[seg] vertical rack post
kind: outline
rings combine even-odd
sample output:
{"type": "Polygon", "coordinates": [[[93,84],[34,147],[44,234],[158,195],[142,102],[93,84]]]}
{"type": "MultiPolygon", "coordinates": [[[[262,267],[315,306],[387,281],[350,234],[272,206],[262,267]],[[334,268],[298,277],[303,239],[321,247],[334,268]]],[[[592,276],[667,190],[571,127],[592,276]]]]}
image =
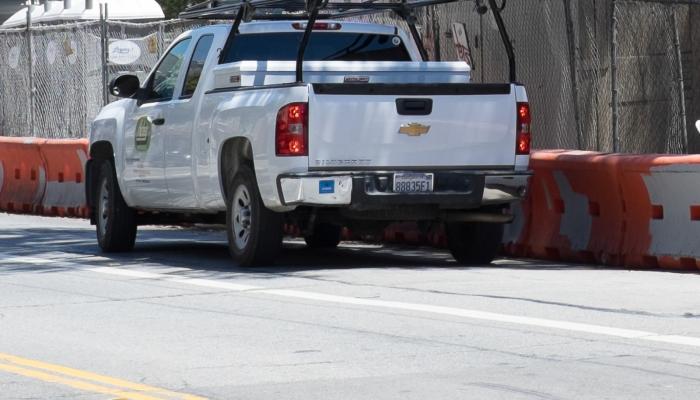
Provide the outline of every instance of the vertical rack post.
{"type": "Polygon", "coordinates": [[[33,36],[31,28],[32,20],[32,12],[34,8],[34,5],[29,5],[27,9],[26,29],[27,35],[28,61],[28,70],[29,92],[29,114],[30,118],[29,135],[34,137],[35,131],[35,96],[33,58],[33,36]]]}
{"type": "Polygon", "coordinates": [[[431,19],[430,23],[432,24],[433,39],[434,59],[436,61],[441,61],[440,34],[441,34],[438,13],[438,6],[431,6],[431,19]]]}
{"type": "Polygon", "coordinates": [[[303,82],[303,62],[307,45],[313,30],[313,28],[323,2],[323,0],[314,0],[308,2],[308,11],[309,16],[305,30],[301,41],[299,45],[296,63],[296,82],[299,83],[303,82]]]}
{"type": "Polygon", "coordinates": [[[161,59],[160,58],[163,53],[165,49],[164,34],[164,22],[159,22],[158,25],[158,29],[156,35],[158,36],[156,37],[157,43],[157,59],[161,59]]]}
{"type": "Polygon", "coordinates": [[[483,20],[483,14],[479,12],[479,31],[480,65],[480,82],[483,83],[484,81],[484,50],[485,42],[483,20]]]}
{"type": "Polygon", "coordinates": [[[573,14],[571,8],[571,0],[563,0],[563,5],[565,9],[565,21],[566,25],[569,60],[569,72],[571,77],[572,89],[572,99],[574,110],[574,119],[577,137],[577,149],[583,150],[583,135],[580,117],[580,113],[578,97],[577,60],[577,49],[575,41],[575,37],[573,27],[573,14]]]}
{"type": "Polygon", "coordinates": [[[677,17],[673,8],[669,6],[671,14],[674,34],[673,39],[676,59],[678,87],[680,107],[680,114],[682,129],[682,153],[688,153],[688,143],[687,120],[685,98],[685,86],[683,69],[682,56],[679,34],[677,17]]]}
{"type": "Polygon", "coordinates": [[[108,44],[109,46],[108,37],[108,28],[107,24],[108,14],[108,3],[100,4],[101,37],[101,56],[102,80],[103,106],[109,103],[108,82],[108,44]]]}
{"type": "Polygon", "coordinates": [[[612,0],[611,27],[611,44],[610,48],[611,70],[611,97],[612,119],[612,128],[613,150],[616,153],[620,151],[619,140],[619,127],[618,104],[617,70],[617,4],[616,0],[612,0]]]}

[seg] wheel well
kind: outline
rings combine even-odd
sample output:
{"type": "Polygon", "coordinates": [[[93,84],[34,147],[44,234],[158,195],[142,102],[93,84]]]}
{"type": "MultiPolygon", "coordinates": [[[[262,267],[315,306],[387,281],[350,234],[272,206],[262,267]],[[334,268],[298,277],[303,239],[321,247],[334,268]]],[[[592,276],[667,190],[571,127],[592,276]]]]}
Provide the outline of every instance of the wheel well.
{"type": "Polygon", "coordinates": [[[91,210],[91,222],[95,224],[94,215],[94,203],[95,191],[99,183],[98,181],[102,162],[107,161],[114,163],[114,153],[111,143],[104,141],[100,141],[91,145],[90,150],[90,158],[86,164],[85,173],[86,173],[85,188],[86,201],[88,206],[91,210]]]}
{"type": "Polygon", "coordinates": [[[100,141],[93,144],[90,148],[90,156],[92,159],[109,160],[113,160],[114,156],[113,148],[110,142],[104,141],[100,141]]]}
{"type": "Polygon", "coordinates": [[[224,143],[220,155],[221,159],[219,164],[220,166],[220,182],[224,198],[228,199],[228,190],[241,165],[246,165],[254,170],[253,154],[251,144],[248,139],[241,137],[237,137],[228,140],[224,143]]]}

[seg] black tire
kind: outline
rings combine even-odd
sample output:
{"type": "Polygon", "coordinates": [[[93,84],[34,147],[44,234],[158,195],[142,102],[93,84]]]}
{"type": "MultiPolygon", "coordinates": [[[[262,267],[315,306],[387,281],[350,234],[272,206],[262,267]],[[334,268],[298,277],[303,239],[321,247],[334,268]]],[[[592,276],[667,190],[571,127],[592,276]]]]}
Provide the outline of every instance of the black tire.
{"type": "Polygon", "coordinates": [[[227,232],[230,253],[240,266],[244,268],[272,264],[281,248],[283,233],[283,214],[272,211],[265,207],[260,196],[254,172],[247,166],[241,166],[231,184],[227,201],[227,232]]]}
{"type": "Polygon", "coordinates": [[[318,223],[314,228],[313,233],[304,237],[304,239],[308,247],[313,248],[333,248],[337,247],[341,240],[342,227],[337,225],[325,223],[318,223]]]}
{"type": "Polygon", "coordinates": [[[459,222],[455,223],[447,223],[446,228],[448,246],[453,256],[458,263],[464,265],[479,265],[490,264],[496,256],[500,247],[502,240],[504,228],[502,224],[493,223],[471,222],[459,222]]]}
{"type": "Polygon", "coordinates": [[[98,186],[94,189],[96,227],[98,244],[102,251],[108,253],[129,251],[133,249],[135,243],[137,228],[135,211],[126,204],[119,188],[114,168],[111,162],[103,161],[99,168],[98,186]]]}

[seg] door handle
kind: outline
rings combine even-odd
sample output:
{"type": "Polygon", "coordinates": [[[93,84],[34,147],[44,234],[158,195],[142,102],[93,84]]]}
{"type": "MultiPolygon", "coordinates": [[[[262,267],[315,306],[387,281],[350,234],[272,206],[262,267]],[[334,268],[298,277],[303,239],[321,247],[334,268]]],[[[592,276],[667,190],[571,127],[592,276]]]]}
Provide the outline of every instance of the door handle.
{"type": "Polygon", "coordinates": [[[396,103],[397,111],[399,115],[429,115],[432,113],[433,103],[432,99],[428,98],[400,98],[396,99],[396,103]]]}
{"type": "Polygon", "coordinates": [[[165,123],[165,119],[162,117],[158,117],[160,118],[150,119],[150,120],[153,125],[162,125],[165,123]]]}

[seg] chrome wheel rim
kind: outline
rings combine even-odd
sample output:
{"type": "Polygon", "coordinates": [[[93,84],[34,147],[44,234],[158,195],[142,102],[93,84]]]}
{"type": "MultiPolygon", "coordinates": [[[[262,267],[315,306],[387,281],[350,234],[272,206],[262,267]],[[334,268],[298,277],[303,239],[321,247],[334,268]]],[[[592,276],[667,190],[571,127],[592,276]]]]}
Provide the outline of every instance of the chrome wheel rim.
{"type": "Polygon", "coordinates": [[[236,247],[240,250],[243,250],[247,245],[250,238],[250,235],[252,223],[251,200],[250,194],[248,190],[244,185],[240,185],[236,190],[233,197],[232,210],[232,223],[234,239],[236,247]]]}
{"type": "Polygon", "coordinates": [[[101,185],[99,194],[98,211],[97,215],[100,222],[98,226],[99,232],[101,237],[105,237],[106,233],[109,210],[109,190],[107,180],[104,180],[101,185]]]}

